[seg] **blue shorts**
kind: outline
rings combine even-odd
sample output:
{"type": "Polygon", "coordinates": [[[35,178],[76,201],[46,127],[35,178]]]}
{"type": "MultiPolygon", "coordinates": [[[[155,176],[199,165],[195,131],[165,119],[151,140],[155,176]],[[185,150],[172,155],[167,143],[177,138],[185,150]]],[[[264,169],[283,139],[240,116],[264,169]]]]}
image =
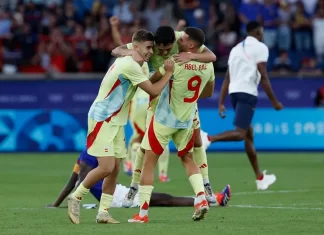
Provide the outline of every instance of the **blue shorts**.
{"type": "Polygon", "coordinates": [[[92,156],[87,153],[87,150],[84,150],[80,155],[80,161],[86,162],[85,163],[93,168],[99,167],[98,166],[98,162],[96,157],[92,156]]]}
{"type": "Polygon", "coordinates": [[[234,124],[235,126],[245,130],[248,130],[252,122],[252,121],[254,114],[254,110],[257,104],[257,97],[249,94],[247,93],[231,93],[230,95],[232,104],[235,112],[234,124]]]}

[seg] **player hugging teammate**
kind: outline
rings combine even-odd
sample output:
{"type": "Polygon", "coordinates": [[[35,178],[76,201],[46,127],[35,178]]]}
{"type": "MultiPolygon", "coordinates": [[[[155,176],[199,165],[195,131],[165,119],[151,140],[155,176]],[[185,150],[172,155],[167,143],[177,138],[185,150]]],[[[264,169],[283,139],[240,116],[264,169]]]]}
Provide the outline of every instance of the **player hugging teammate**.
{"type": "Polygon", "coordinates": [[[98,159],[98,166],[90,171],[74,192],[68,198],[68,214],[71,221],[76,224],[80,223],[80,203],[82,199],[96,183],[103,180],[99,209],[96,219],[97,223],[120,223],[108,212],[112,203],[121,161],[127,155],[125,143],[124,128],[127,122],[130,103],[139,87],[150,96],[150,102],[146,120],[146,128],[143,140],[140,146],[138,141],[131,187],[125,198],[123,205],[127,208],[131,205],[137,192],[139,196],[140,213],[135,215],[129,222],[144,223],[148,222],[148,209],[153,188],[153,177],[155,165],[172,139],[177,147],[179,157],[187,172],[188,177],[196,196],[194,213],[191,219],[196,220],[203,219],[209,208],[209,202],[221,205],[226,205],[230,197],[230,190],[229,185],[219,194],[215,196],[211,188],[208,177],[208,167],[206,153],[202,145],[197,105],[198,98],[210,97],[213,93],[214,85],[214,70],[212,62],[216,59],[215,55],[203,45],[205,38],[204,32],[197,28],[187,28],[182,32],[175,32],[169,26],[163,26],[158,29],[155,35],[144,30],[140,30],[134,33],[131,44],[114,49],[113,54],[119,57],[109,69],[102,82],[97,97],[89,110],[88,119],[87,152],[98,159]],[[149,71],[153,74],[149,79],[149,71]]]}

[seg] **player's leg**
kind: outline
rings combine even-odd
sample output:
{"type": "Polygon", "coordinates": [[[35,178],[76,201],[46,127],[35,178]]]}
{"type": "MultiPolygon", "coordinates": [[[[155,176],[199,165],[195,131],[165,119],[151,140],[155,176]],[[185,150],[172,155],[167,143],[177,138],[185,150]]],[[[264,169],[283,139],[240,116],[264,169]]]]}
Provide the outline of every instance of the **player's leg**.
{"type": "Polygon", "coordinates": [[[173,196],[169,194],[163,193],[154,193],[153,191],[152,196],[150,202],[150,206],[155,207],[190,207],[194,206],[194,204],[195,198],[191,197],[179,197],[173,196]]]}
{"type": "Polygon", "coordinates": [[[96,183],[108,176],[114,171],[115,165],[114,155],[115,155],[113,142],[118,132],[118,129],[113,127],[109,124],[105,122],[96,122],[90,119],[88,121],[88,131],[87,142],[88,154],[94,156],[98,157],[98,166],[87,174],[87,175],[83,181],[77,188],[74,193],[71,194],[68,199],[68,213],[70,220],[74,223],[79,223],[80,215],[80,203],[82,199],[96,183]]]}
{"type": "Polygon", "coordinates": [[[257,154],[254,145],[254,139],[252,126],[250,124],[250,126],[246,134],[245,141],[245,149],[250,162],[255,174],[256,178],[258,179],[261,177],[263,177],[263,175],[260,169],[258,162],[257,154]]]}
{"type": "Polygon", "coordinates": [[[169,161],[170,153],[169,146],[166,146],[166,147],[162,154],[159,158],[158,165],[159,177],[159,181],[162,182],[169,182],[170,180],[168,176],[168,171],[169,161]]]}
{"type": "MultiPolygon", "coordinates": [[[[135,162],[133,168],[132,180],[131,183],[130,188],[124,199],[122,203],[123,207],[128,208],[132,205],[136,194],[137,194],[138,190],[138,186],[140,182],[141,173],[143,165],[143,162],[145,150],[140,147],[138,147],[135,158],[135,162]]],[[[153,111],[150,109],[148,109],[146,115],[145,126],[145,130],[147,130],[152,120],[153,116],[153,111]]]]}
{"type": "Polygon", "coordinates": [[[246,139],[247,133],[252,121],[255,107],[257,103],[257,98],[251,95],[243,93],[234,93],[230,95],[233,107],[235,112],[235,116],[234,120],[235,130],[226,131],[216,135],[209,136],[210,142],[227,141],[242,141],[246,139]]]}
{"type": "Polygon", "coordinates": [[[132,181],[131,182],[130,188],[124,199],[122,203],[123,207],[128,208],[132,206],[136,193],[137,195],[138,190],[138,186],[140,182],[140,179],[143,166],[143,162],[144,158],[145,150],[140,147],[137,150],[137,151],[135,159],[135,163],[133,167],[132,181]]]}
{"type": "Polygon", "coordinates": [[[119,222],[112,218],[110,214],[108,213],[112,203],[115,190],[117,182],[117,178],[120,170],[120,166],[121,160],[116,158],[114,158],[114,162],[111,162],[112,165],[114,165],[114,169],[111,173],[111,174],[104,178],[104,180],[102,186],[102,192],[100,200],[99,208],[98,213],[96,219],[97,223],[107,223],[118,224],[119,222]]]}
{"type": "Polygon", "coordinates": [[[157,122],[155,122],[153,118],[146,132],[143,140],[141,146],[145,151],[144,162],[141,175],[139,190],[139,200],[140,212],[131,219],[127,220],[132,223],[148,223],[148,211],[150,203],[151,195],[153,190],[154,174],[154,170],[160,156],[163,152],[165,148],[169,143],[171,139],[171,136],[174,131],[174,129],[164,126],[157,122]]]}
{"type": "Polygon", "coordinates": [[[203,146],[201,135],[199,114],[198,113],[198,109],[197,107],[194,120],[193,125],[196,134],[194,143],[194,147],[193,154],[194,160],[199,167],[203,178],[204,187],[205,187],[206,196],[207,200],[211,203],[216,203],[216,198],[214,194],[209,181],[208,168],[207,156],[205,148],[203,146]]]}
{"type": "Polygon", "coordinates": [[[276,176],[273,174],[269,174],[271,175],[266,174],[266,171],[261,172],[261,170],[259,166],[257,155],[254,144],[254,140],[253,129],[252,125],[250,125],[245,140],[245,149],[251,165],[254,171],[256,177],[256,181],[257,189],[260,190],[264,190],[266,189],[272,184],[276,181],[276,176]]]}
{"type": "Polygon", "coordinates": [[[74,193],[71,194],[68,199],[68,212],[70,220],[74,223],[77,224],[79,223],[80,211],[80,203],[83,198],[95,184],[112,173],[114,169],[114,157],[101,157],[99,158],[98,159],[98,167],[90,171],[82,182],[77,188],[74,193]]]}
{"type": "Polygon", "coordinates": [[[187,129],[181,129],[176,132],[172,137],[173,141],[175,145],[178,150],[178,155],[182,163],[186,170],[187,174],[189,178],[189,181],[192,187],[196,197],[195,211],[192,217],[193,220],[195,221],[203,219],[209,208],[207,198],[206,200],[202,175],[199,168],[193,159],[192,153],[196,134],[193,128],[187,129]]]}
{"type": "Polygon", "coordinates": [[[110,163],[114,166],[113,172],[104,179],[102,187],[102,192],[99,209],[97,217],[97,223],[111,223],[116,224],[120,222],[114,220],[108,212],[110,208],[113,201],[113,197],[115,190],[117,182],[117,178],[120,170],[120,165],[121,161],[126,155],[126,145],[124,131],[124,126],[118,126],[118,131],[115,138],[113,143],[114,151],[115,155],[114,162],[110,163]]]}
{"type": "Polygon", "coordinates": [[[208,167],[207,156],[205,148],[203,147],[200,132],[200,127],[199,127],[195,129],[196,136],[194,144],[194,148],[193,153],[194,160],[199,167],[203,178],[203,181],[207,200],[211,203],[216,203],[216,198],[211,187],[209,179],[208,171],[208,167]]]}

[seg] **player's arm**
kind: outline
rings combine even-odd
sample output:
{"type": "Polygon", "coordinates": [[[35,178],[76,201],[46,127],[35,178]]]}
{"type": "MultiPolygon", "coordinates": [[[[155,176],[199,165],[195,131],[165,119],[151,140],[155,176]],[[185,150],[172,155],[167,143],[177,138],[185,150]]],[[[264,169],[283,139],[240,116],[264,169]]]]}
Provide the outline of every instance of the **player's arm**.
{"type": "Polygon", "coordinates": [[[133,60],[139,63],[143,63],[144,61],[143,57],[135,50],[133,50],[133,46],[132,43],[128,43],[128,44],[120,46],[114,49],[111,54],[116,57],[132,56],[133,60]]]}
{"type": "Polygon", "coordinates": [[[269,51],[267,47],[265,46],[261,48],[260,47],[260,51],[257,55],[256,61],[258,70],[259,71],[261,75],[261,79],[260,83],[272,104],[275,109],[278,110],[282,109],[282,104],[277,100],[273,91],[272,88],[268,75],[267,70],[267,62],[269,54],[269,51]]]}
{"type": "Polygon", "coordinates": [[[211,81],[207,83],[199,97],[200,99],[203,98],[207,98],[212,96],[214,92],[214,90],[215,82],[213,81],[211,81]]]}
{"type": "Polygon", "coordinates": [[[215,82],[214,68],[212,65],[211,68],[212,72],[210,78],[208,82],[201,93],[199,98],[207,98],[212,96],[214,92],[215,82]]]}
{"type": "Polygon", "coordinates": [[[78,179],[77,183],[75,187],[78,187],[79,185],[85,178],[90,171],[94,168],[88,165],[83,161],[80,161],[80,170],[79,172],[78,179]]]}
{"type": "Polygon", "coordinates": [[[154,84],[149,80],[144,81],[138,84],[139,87],[150,95],[150,96],[155,97],[159,95],[162,91],[171,78],[173,74],[174,68],[174,63],[171,59],[167,59],[164,64],[164,68],[165,72],[160,80],[156,81],[154,84]]]}
{"type": "Polygon", "coordinates": [[[272,104],[274,108],[278,109],[282,109],[280,108],[279,107],[279,102],[275,96],[274,92],[273,92],[271,84],[268,76],[267,69],[267,64],[266,62],[262,62],[257,64],[258,70],[259,71],[261,75],[261,79],[260,83],[272,104]]]}
{"type": "Polygon", "coordinates": [[[210,50],[205,46],[203,45],[200,50],[202,52],[198,53],[194,53],[182,52],[173,56],[176,63],[181,64],[179,65],[186,63],[190,61],[196,61],[204,63],[215,62],[216,60],[216,55],[210,50]]]}
{"type": "Polygon", "coordinates": [[[230,74],[228,68],[227,71],[225,75],[225,78],[222,84],[220,93],[219,100],[218,109],[220,117],[224,118],[225,116],[225,108],[224,104],[227,93],[228,95],[228,90],[230,82],[230,74]]]}
{"type": "Polygon", "coordinates": [[[228,95],[228,91],[230,80],[230,76],[228,68],[225,75],[225,78],[222,84],[220,92],[219,102],[219,106],[224,104],[227,93],[228,95]]]}
{"type": "Polygon", "coordinates": [[[111,16],[109,20],[111,25],[112,33],[112,37],[115,44],[119,46],[123,45],[121,38],[121,37],[120,33],[118,29],[119,23],[119,19],[115,16],[111,16]]]}
{"type": "Polygon", "coordinates": [[[75,186],[78,179],[79,165],[77,164],[75,164],[74,168],[69,180],[54,203],[46,206],[46,207],[51,208],[55,208],[60,206],[61,204],[70,193],[71,193],[75,186]]]}
{"type": "Polygon", "coordinates": [[[126,45],[122,45],[118,47],[114,49],[113,49],[111,54],[116,57],[132,56],[133,55],[133,51],[132,49],[128,49],[128,46],[126,45]]]}
{"type": "Polygon", "coordinates": [[[163,76],[159,70],[157,71],[151,76],[149,80],[150,80],[152,84],[153,84],[159,81],[163,76]]]}
{"type": "Polygon", "coordinates": [[[189,53],[193,55],[191,55],[191,60],[205,63],[214,62],[215,62],[217,58],[215,54],[205,46],[204,47],[201,52],[202,53],[189,53]]]}

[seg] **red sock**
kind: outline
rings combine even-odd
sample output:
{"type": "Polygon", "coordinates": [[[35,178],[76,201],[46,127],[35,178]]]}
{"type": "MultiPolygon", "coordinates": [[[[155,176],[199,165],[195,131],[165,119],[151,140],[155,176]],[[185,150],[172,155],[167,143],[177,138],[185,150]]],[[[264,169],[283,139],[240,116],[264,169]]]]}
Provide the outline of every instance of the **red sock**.
{"type": "Polygon", "coordinates": [[[263,173],[261,176],[256,179],[258,180],[263,180],[264,176],[263,173]]]}

